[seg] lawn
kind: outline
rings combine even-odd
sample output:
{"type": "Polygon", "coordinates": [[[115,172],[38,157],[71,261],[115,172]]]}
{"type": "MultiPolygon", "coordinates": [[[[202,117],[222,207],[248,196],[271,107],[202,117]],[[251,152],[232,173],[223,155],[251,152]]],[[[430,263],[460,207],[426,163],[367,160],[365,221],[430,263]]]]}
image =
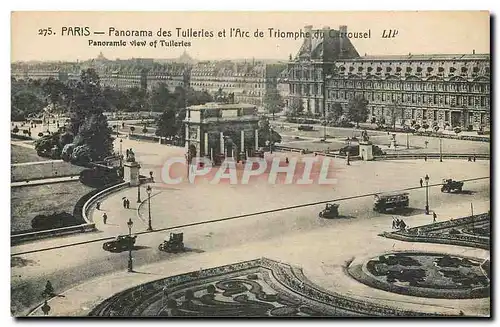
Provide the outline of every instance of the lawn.
{"type": "Polygon", "coordinates": [[[44,163],[42,162],[38,164],[17,166],[11,166],[11,181],[19,181],[49,178],[77,175],[86,168],[76,166],[66,162],[50,162],[44,163]]]}
{"type": "Polygon", "coordinates": [[[50,214],[64,212],[72,214],[74,207],[79,199],[86,194],[94,189],[84,185],[77,181],[74,182],[69,182],[31,186],[15,187],[11,188],[11,232],[27,231],[31,229],[31,221],[36,215],[43,214],[50,214]]]}
{"type": "Polygon", "coordinates": [[[35,162],[46,161],[49,159],[38,156],[35,150],[33,149],[17,145],[11,144],[11,164],[20,163],[31,162],[35,162]]]}

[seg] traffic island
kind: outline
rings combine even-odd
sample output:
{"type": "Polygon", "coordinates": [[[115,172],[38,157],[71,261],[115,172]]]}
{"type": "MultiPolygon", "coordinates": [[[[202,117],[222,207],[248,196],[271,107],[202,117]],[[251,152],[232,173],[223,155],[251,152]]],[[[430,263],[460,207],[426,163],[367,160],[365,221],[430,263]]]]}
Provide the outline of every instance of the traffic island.
{"type": "Polygon", "coordinates": [[[490,280],[482,267],[484,260],[442,253],[411,252],[407,251],[384,254],[357,264],[351,264],[348,268],[348,273],[358,281],[371,287],[395,293],[406,295],[430,298],[457,299],[468,299],[490,297],[490,280]]]}
{"type": "Polygon", "coordinates": [[[444,244],[464,246],[479,248],[489,250],[490,248],[490,212],[482,214],[423,225],[407,229],[403,229],[393,232],[386,232],[379,235],[388,238],[402,241],[444,244]]]}

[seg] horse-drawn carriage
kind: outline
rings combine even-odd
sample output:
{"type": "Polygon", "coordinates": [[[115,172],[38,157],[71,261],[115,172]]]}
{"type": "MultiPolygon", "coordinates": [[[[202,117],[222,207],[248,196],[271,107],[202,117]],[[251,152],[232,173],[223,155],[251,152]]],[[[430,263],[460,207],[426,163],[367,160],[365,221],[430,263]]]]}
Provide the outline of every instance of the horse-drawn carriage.
{"type": "Polygon", "coordinates": [[[339,210],[338,212],[339,205],[335,203],[327,203],[324,210],[319,213],[319,217],[322,218],[338,218],[339,216],[339,210]]]}
{"type": "Polygon", "coordinates": [[[184,251],[183,234],[184,233],[170,233],[169,237],[165,239],[163,243],[159,245],[159,250],[161,251],[175,253],[184,251]]]}

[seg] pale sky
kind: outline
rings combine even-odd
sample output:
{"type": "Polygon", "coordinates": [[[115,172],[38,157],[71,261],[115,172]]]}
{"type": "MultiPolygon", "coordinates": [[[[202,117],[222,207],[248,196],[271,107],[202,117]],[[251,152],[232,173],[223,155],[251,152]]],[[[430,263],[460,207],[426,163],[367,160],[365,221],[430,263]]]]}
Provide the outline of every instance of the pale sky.
{"type": "Polygon", "coordinates": [[[295,56],[303,40],[270,38],[268,28],[273,28],[288,32],[298,32],[306,25],[312,25],[315,29],[327,26],[333,29],[338,29],[339,25],[347,25],[349,32],[371,32],[371,39],[350,39],[360,54],[379,55],[449,53],[453,54],[472,53],[473,49],[478,53],[490,53],[490,17],[487,11],[385,12],[363,12],[356,12],[13,12],[11,21],[12,31],[11,61],[46,60],[76,61],[97,57],[101,51],[107,59],[148,58],[165,59],[179,57],[185,50],[192,57],[198,60],[232,59],[249,58],[287,60],[290,53],[295,56]],[[110,27],[120,30],[150,30],[153,34],[152,38],[107,36],[110,27]],[[213,31],[214,38],[176,38],[176,28],[213,31]],[[190,42],[191,47],[151,47],[149,43],[156,40],[170,40],[190,42]],[[89,27],[91,36],[62,36],[62,27],[89,27]],[[89,40],[110,41],[127,41],[127,47],[89,47],[89,40]],[[250,32],[250,38],[229,38],[228,33],[231,28],[238,28],[250,32]],[[381,38],[383,30],[398,30],[397,36],[390,39],[381,38]],[[160,28],[174,32],[173,37],[158,37],[157,33],[160,28]],[[39,29],[51,27],[55,35],[47,36],[38,35],[39,29]],[[134,47],[129,44],[133,40],[146,41],[146,47],[134,47]],[[266,32],[263,38],[257,38],[253,35],[256,29],[266,32]],[[225,38],[216,35],[224,28],[227,34],[225,38]],[[94,31],[104,31],[106,35],[93,35],[94,31]]]}

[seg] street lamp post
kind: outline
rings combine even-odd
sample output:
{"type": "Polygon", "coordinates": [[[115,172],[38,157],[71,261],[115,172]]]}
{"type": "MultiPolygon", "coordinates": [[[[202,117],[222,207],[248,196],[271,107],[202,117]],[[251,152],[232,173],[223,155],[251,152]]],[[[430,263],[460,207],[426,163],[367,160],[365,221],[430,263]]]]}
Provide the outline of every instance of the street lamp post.
{"type": "Polygon", "coordinates": [[[127,225],[129,229],[129,243],[130,241],[129,248],[128,267],[128,272],[133,272],[132,252],[132,244],[131,240],[132,234],[131,236],[131,231],[133,224],[133,222],[130,217],[129,220],[127,223],[127,225]]]}
{"type": "Polygon", "coordinates": [[[426,188],[426,199],[425,214],[428,215],[429,215],[429,182],[430,177],[426,174],[425,178],[426,188]]]}
{"type": "Polygon", "coordinates": [[[152,189],[150,185],[148,185],[146,189],[146,191],[148,195],[148,226],[147,231],[153,231],[151,217],[151,212],[150,199],[152,191],[152,189]]]}
{"type": "Polygon", "coordinates": [[[119,154],[120,158],[120,167],[124,166],[123,165],[123,161],[122,148],[122,141],[124,140],[120,139],[119,144],[120,150],[119,154]]]}
{"type": "Polygon", "coordinates": [[[439,143],[440,155],[440,162],[443,162],[442,153],[442,134],[439,139],[439,143]]]}
{"type": "Polygon", "coordinates": [[[137,188],[137,203],[140,203],[141,202],[140,189],[140,175],[139,177],[139,182],[137,188]]]}

